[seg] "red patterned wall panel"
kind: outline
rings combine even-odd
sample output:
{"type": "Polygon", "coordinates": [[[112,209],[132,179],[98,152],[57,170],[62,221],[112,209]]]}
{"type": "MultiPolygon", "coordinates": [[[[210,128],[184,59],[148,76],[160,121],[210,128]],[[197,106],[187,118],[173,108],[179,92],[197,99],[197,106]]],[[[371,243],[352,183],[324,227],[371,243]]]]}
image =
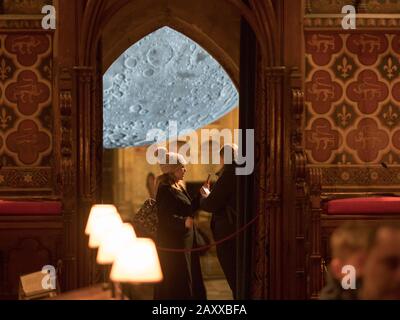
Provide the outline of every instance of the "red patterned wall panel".
{"type": "Polygon", "coordinates": [[[33,190],[48,194],[53,188],[53,144],[52,140],[53,124],[52,95],[52,35],[41,32],[25,32],[0,33],[0,161],[3,166],[0,172],[0,191],[12,192],[16,191],[33,190]]]}
{"type": "Polygon", "coordinates": [[[368,32],[340,33],[333,31],[305,31],[306,51],[306,74],[305,87],[307,108],[305,142],[308,158],[312,166],[321,167],[323,171],[324,187],[339,189],[355,188],[361,186],[373,189],[395,189],[400,183],[400,32],[368,32]]]}

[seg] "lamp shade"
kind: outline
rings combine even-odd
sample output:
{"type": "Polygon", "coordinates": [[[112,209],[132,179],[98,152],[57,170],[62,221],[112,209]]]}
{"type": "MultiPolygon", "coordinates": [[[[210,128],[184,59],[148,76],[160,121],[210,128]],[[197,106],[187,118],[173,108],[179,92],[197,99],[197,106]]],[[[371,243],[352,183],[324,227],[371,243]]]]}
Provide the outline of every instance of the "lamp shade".
{"type": "Polygon", "coordinates": [[[113,229],[105,234],[104,238],[101,242],[97,255],[97,263],[102,264],[112,264],[114,261],[118,252],[129,246],[132,246],[136,239],[136,235],[133,228],[131,224],[127,223],[123,223],[118,227],[113,229]]]}
{"type": "Polygon", "coordinates": [[[118,212],[114,212],[110,211],[111,212],[104,213],[100,210],[101,214],[94,214],[94,218],[92,220],[89,230],[90,230],[89,245],[90,248],[98,248],[110,232],[120,228],[122,224],[122,220],[118,212]]]}
{"type": "Polygon", "coordinates": [[[93,227],[97,222],[99,218],[109,215],[119,215],[117,210],[115,206],[110,204],[95,204],[97,205],[93,205],[90,212],[85,230],[85,234],[89,236],[92,231],[93,227]]]}
{"type": "Polygon", "coordinates": [[[161,281],[163,277],[155,245],[151,239],[143,238],[137,238],[133,245],[125,247],[117,253],[117,255],[111,270],[110,277],[112,281],[120,282],[139,283],[152,283],[161,281]]]}

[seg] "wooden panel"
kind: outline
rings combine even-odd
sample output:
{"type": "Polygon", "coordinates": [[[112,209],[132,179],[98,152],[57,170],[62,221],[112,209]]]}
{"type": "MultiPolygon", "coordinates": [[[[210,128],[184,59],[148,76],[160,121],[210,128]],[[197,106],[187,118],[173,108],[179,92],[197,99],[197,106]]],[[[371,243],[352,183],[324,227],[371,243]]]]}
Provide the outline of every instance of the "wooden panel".
{"type": "MultiPolygon", "coordinates": [[[[39,216],[33,217],[17,216],[19,217],[3,216],[0,219],[0,300],[5,299],[16,299],[18,295],[19,276],[25,274],[41,270],[44,265],[52,265],[56,267],[58,262],[62,257],[62,224],[61,217],[43,217],[39,216]]],[[[62,275],[59,282],[62,286],[62,275]]]]}

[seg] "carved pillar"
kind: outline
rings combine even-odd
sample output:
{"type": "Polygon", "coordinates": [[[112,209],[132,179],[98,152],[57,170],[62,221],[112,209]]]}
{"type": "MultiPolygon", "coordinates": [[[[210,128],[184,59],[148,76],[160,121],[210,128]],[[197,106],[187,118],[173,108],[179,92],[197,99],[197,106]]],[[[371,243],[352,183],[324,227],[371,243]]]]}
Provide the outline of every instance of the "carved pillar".
{"type": "Polygon", "coordinates": [[[318,295],[322,287],[322,278],[321,249],[321,226],[320,219],[322,211],[321,206],[321,182],[322,170],[319,168],[310,168],[308,172],[309,176],[308,178],[310,187],[311,216],[310,245],[311,245],[310,252],[310,295],[311,299],[318,299],[318,295]]]}
{"type": "Polygon", "coordinates": [[[76,206],[76,170],[74,141],[75,133],[73,130],[75,124],[74,117],[75,113],[74,108],[74,103],[72,95],[73,77],[69,68],[61,68],[59,80],[59,94],[60,130],[60,158],[61,168],[58,180],[63,196],[64,228],[64,261],[65,281],[65,290],[70,290],[76,287],[77,271],[77,234],[76,225],[77,221],[76,206]]]}
{"type": "Polygon", "coordinates": [[[88,240],[84,233],[85,227],[90,209],[95,200],[93,192],[94,188],[93,185],[94,163],[92,155],[94,136],[93,119],[95,114],[94,107],[95,103],[93,94],[94,82],[94,73],[93,68],[84,66],[74,67],[76,78],[77,118],[78,138],[78,175],[77,179],[78,205],[77,227],[78,239],[78,282],[79,286],[85,286],[91,284],[93,280],[94,252],[88,249],[87,242],[88,240]]]}
{"type": "Polygon", "coordinates": [[[54,92],[58,93],[55,95],[57,108],[57,136],[55,140],[57,142],[58,154],[57,165],[60,168],[57,180],[62,196],[63,208],[64,244],[63,271],[65,284],[60,288],[65,291],[76,289],[78,285],[78,239],[77,222],[78,224],[77,203],[77,145],[77,103],[75,91],[75,80],[73,67],[76,63],[75,59],[77,50],[77,46],[78,24],[71,24],[71,21],[76,21],[78,0],[73,0],[69,1],[57,1],[57,29],[55,35],[55,55],[54,64],[56,79],[54,92]]]}
{"type": "MultiPolygon", "coordinates": [[[[242,130],[254,129],[256,116],[255,103],[255,92],[256,84],[254,75],[257,71],[256,58],[257,60],[257,48],[255,34],[246,21],[242,19],[241,23],[240,46],[241,51],[240,58],[240,80],[241,84],[240,89],[239,128],[242,130]]],[[[253,248],[250,229],[243,231],[236,239],[237,249],[237,255],[236,259],[237,267],[237,290],[236,295],[238,299],[248,299],[250,293],[251,263],[251,257],[253,248]]],[[[249,222],[255,216],[254,177],[254,172],[250,175],[237,175],[237,193],[241,195],[237,200],[237,206],[238,210],[241,214],[237,216],[237,229],[249,222]]],[[[246,134],[243,134],[240,147],[246,150],[246,145],[250,143],[247,139],[246,134]]]]}
{"type": "Polygon", "coordinates": [[[293,117],[292,144],[292,157],[293,172],[295,184],[295,215],[294,215],[296,227],[295,240],[296,238],[296,246],[295,250],[296,254],[296,286],[297,290],[296,295],[296,299],[307,299],[309,296],[307,292],[307,287],[308,265],[307,261],[308,243],[308,224],[309,218],[308,193],[306,181],[306,167],[307,159],[302,145],[303,136],[302,131],[303,127],[304,97],[304,93],[300,88],[296,87],[292,89],[292,113],[293,117]]]}
{"type": "Polygon", "coordinates": [[[267,250],[268,242],[267,194],[268,180],[270,173],[268,170],[270,138],[267,128],[268,127],[267,118],[267,109],[265,95],[265,77],[262,58],[261,54],[258,54],[257,61],[256,99],[256,109],[255,113],[259,120],[255,124],[255,169],[255,197],[257,201],[256,213],[261,215],[254,228],[253,239],[254,245],[252,255],[252,277],[251,298],[256,299],[263,299],[268,296],[268,261],[267,250]]]}
{"type": "Polygon", "coordinates": [[[305,260],[304,251],[305,241],[303,216],[305,211],[304,206],[305,201],[304,192],[304,173],[305,159],[301,152],[300,118],[302,111],[302,93],[300,89],[292,90],[291,85],[291,71],[282,66],[265,68],[262,82],[264,87],[264,104],[258,103],[257,115],[262,115],[265,120],[258,125],[257,144],[258,156],[261,160],[258,175],[259,201],[258,214],[265,214],[265,220],[259,223],[258,230],[266,229],[266,240],[257,244],[257,251],[265,256],[257,266],[256,275],[262,270],[269,278],[264,280],[264,290],[258,290],[256,298],[281,299],[297,299],[305,296],[305,260]]]}
{"type": "Polygon", "coordinates": [[[284,226],[285,220],[283,205],[283,193],[284,183],[283,178],[285,167],[284,159],[285,153],[284,139],[285,133],[283,123],[285,116],[285,97],[288,78],[286,67],[272,67],[266,69],[266,87],[268,136],[271,138],[270,143],[270,156],[267,170],[270,174],[268,181],[266,208],[268,214],[269,224],[268,228],[269,232],[267,250],[267,258],[269,262],[269,296],[264,298],[277,299],[282,299],[285,295],[284,283],[289,281],[283,278],[289,277],[287,261],[290,234],[286,234],[285,230],[288,226],[284,226]]]}

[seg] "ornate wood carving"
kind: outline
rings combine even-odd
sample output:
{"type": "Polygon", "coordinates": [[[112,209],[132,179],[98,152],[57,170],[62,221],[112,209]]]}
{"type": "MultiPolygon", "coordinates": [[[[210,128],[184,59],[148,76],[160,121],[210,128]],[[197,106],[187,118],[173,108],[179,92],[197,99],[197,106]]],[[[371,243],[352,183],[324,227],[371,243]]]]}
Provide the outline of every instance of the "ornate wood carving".
{"type": "Polygon", "coordinates": [[[268,294],[262,298],[279,299],[285,297],[285,290],[284,286],[291,272],[287,272],[290,267],[286,256],[282,253],[286,251],[289,243],[285,238],[291,233],[284,229],[290,228],[290,223],[283,225],[288,218],[282,204],[290,194],[284,194],[284,184],[282,179],[286,165],[283,160],[285,152],[285,133],[283,125],[284,119],[291,113],[288,109],[285,115],[285,98],[288,81],[288,73],[287,68],[283,67],[273,67],[267,68],[265,73],[267,120],[268,125],[267,130],[267,136],[271,138],[270,147],[270,158],[267,164],[269,173],[266,202],[268,213],[268,220],[267,241],[268,245],[266,249],[268,260],[269,269],[267,274],[271,277],[268,280],[268,294]]]}
{"type": "Polygon", "coordinates": [[[59,99],[61,119],[61,183],[63,187],[67,187],[72,185],[74,180],[74,176],[72,154],[73,153],[72,146],[72,95],[71,91],[67,90],[68,91],[61,91],[59,99]]]}
{"type": "Polygon", "coordinates": [[[79,177],[82,197],[87,199],[91,199],[91,150],[92,128],[92,112],[94,108],[92,92],[93,88],[93,68],[88,66],[80,66],[74,68],[76,75],[76,93],[78,110],[77,111],[78,116],[79,140],[79,165],[80,173],[79,177]]]}
{"type": "MultiPolygon", "coordinates": [[[[386,14],[382,15],[374,14],[357,14],[357,29],[368,30],[376,30],[376,28],[393,29],[398,30],[400,26],[400,17],[398,14],[394,15],[386,14]]],[[[342,25],[343,15],[339,14],[330,14],[328,15],[309,15],[305,16],[304,21],[304,28],[314,30],[319,29],[323,30],[336,29],[343,30],[342,25]]]]}
{"type": "MultiPolygon", "coordinates": [[[[258,201],[255,209],[257,214],[261,214],[257,224],[255,226],[253,236],[254,240],[254,244],[252,255],[252,283],[250,293],[251,297],[261,299],[267,295],[268,290],[267,286],[268,282],[267,274],[268,270],[267,241],[267,204],[268,200],[267,195],[267,181],[269,174],[267,170],[267,166],[269,154],[269,138],[267,130],[267,112],[265,96],[266,91],[265,82],[265,72],[258,72],[256,80],[256,113],[261,121],[255,121],[256,144],[255,153],[255,167],[257,168],[255,172],[255,197],[258,201]]],[[[262,56],[258,53],[257,60],[257,65],[262,64],[262,56]]]]}
{"type": "Polygon", "coordinates": [[[292,88],[292,95],[293,124],[292,139],[292,153],[291,155],[293,168],[294,180],[296,188],[295,212],[296,236],[296,267],[297,299],[305,299],[309,297],[307,290],[307,277],[308,273],[307,256],[308,242],[307,240],[309,216],[308,195],[306,181],[306,166],[307,160],[306,155],[303,149],[303,136],[302,132],[303,126],[304,98],[304,92],[299,88],[292,88]]]}
{"type": "Polygon", "coordinates": [[[7,30],[11,30],[9,29],[21,31],[27,30],[31,31],[31,30],[47,32],[49,31],[42,28],[41,22],[42,16],[35,16],[33,17],[27,16],[10,19],[10,17],[1,17],[0,15],[0,30],[4,29],[7,30]]]}
{"type": "Polygon", "coordinates": [[[96,112],[95,77],[94,68],[89,66],[78,66],[74,68],[76,75],[76,96],[77,100],[78,130],[78,166],[79,174],[78,178],[79,194],[78,200],[79,206],[77,226],[77,231],[79,236],[78,247],[78,258],[80,262],[78,266],[78,272],[82,277],[79,285],[87,285],[93,282],[93,275],[94,261],[93,252],[87,249],[87,237],[83,234],[90,209],[92,205],[96,201],[94,193],[96,181],[96,169],[97,165],[94,153],[96,134],[95,120],[96,112]]]}
{"type": "Polygon", "coordinates": [[[12,0],[2,0],[0,6],[1,10],[0,14],[15,15],[39,15],[41,12],[41,8],[46,5],[54,4],[52,0],[16,0],[18,1],[12,0]]]}
{"type": "Polygon", "coordinates": [[[77,246],[77,225],[78,217],[76,212],[77,203],[76,194],[77,180],[76,149],[76,138],[77,134],[76,129],[76,101],[74,95],[74,80],[72,68],[69,67],[62,62],[58,67],[58,80],[57,84],[59,93],[58,98],[59,125],[58,126],[59,130],[58,134],[59,150],[60,173],[58,177],[58,182],[63,198],[64,247],[63,266],[64,270],[65,290],[69,290],[76,287],[77,275],[77,261],[78,257],[77,246]]]}
{"type": "Polygon", "coordinates": [[[321,188],[322,172],[320,168],[309,168],[308,171],[309,191],[310,195],[311,215],[310,244],[310,270],[309,274],[310,278],[310,295],[311,299],[317,299],[322,285],[321,256],[321,247],[320,249],[321,241],[320,237],[321,229],[321,224],[320,220],[322,211],[320,198],[321,194],[321,188]]]}

